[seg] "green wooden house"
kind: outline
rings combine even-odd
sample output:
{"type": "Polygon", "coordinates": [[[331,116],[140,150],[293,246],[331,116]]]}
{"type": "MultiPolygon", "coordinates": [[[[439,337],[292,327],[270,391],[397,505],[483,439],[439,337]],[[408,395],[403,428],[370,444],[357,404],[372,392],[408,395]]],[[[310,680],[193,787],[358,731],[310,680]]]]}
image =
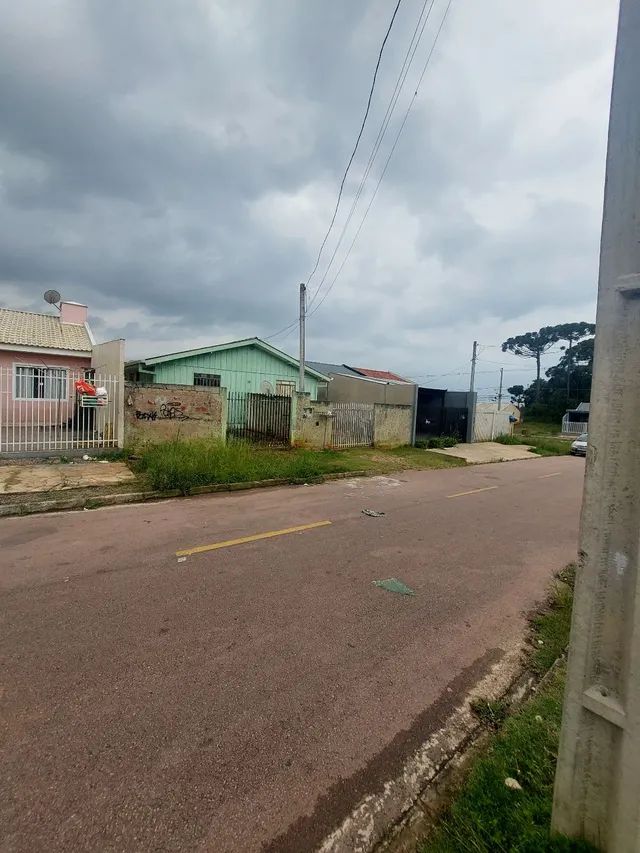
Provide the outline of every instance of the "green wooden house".
{"type": "MultiPolygon", "coordinates": [[[[125,366],[125,379],[145,383],[159,383],[225,388],[231,393],[245,392],[288,395],[296,390],[299,372],[299,361],[258,338],[243,340],[148,358],[143,361],[128,361],[125,366]]],[[[305,391],[311,394],[311,399],[317,399],[318,387],[329,381],[327,376],[307,366],[305,373],[305,391]]]]}

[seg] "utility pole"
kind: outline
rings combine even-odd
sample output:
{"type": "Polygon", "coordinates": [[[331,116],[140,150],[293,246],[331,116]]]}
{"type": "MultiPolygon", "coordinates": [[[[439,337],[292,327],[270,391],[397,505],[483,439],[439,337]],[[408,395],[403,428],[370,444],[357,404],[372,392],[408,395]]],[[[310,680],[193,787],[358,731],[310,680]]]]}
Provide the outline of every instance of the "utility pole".
{"type": "Polygon", "coordinates": [[[475,431],[476,404],[476,396],[474,392],[474,387],[476,367],[477,357],[478,342],[474,340],[471,363],[471,371],[469,389],[469,393],[467,397],[467,408],[468,416],[466,438],[466,443],[471,443],[474,441],[475,431]]]}
{"type": "Polygon", "coordinates": [[[299,311],[299,392],[305,393],[305,330],[306,308],[306,285],[300,282],[299,291],[300,306],[299,311]]]}
{"type": "Polygon", "coordinates": [[[471,363],[471,370],[469,391],[472,392],[474,391],[475,376],[476,369],[477,355],[477,349],[478,345],[477,341],[473,341],[473,347],[471,363]]]}
{"type": "Polygon", "coordinates": [[[556,776],[552,826],[555,831],[583,838],[608,853],[636,853],[640,848],[640,457],[637,444],[637,425],[640,418],[640,170],[640,101],[637,84],[640,77],[640,0],[621,0],[611,105],[599,277],[596,338],[587,466],[580,535],[580,562],[575,593],[563,719],[556,776]]]}
{"type": "Polygon", "coordinates": [[[501,409],[503,385],[504,368],[500,368],[500,380],[498,398],[498,411],[502,410],[501,409]]]}

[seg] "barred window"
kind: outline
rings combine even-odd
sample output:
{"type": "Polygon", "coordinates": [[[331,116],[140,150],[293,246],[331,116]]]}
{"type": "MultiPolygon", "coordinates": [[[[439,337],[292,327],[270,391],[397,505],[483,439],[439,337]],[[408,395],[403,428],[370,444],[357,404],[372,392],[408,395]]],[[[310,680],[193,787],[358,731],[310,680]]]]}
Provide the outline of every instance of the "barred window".
{"type": "Polygon", "coordinates": [[[277,380],[276,383],[276,395],[281,396],[287,396],[291,397],[294,393],[296,388],[296,383],[292,381],[277,380]]]}
{"type": "Polygon", "coordinates": [[[16,366],[15,373],[14,399],[29,400],[39,399],[48,400],[56,400],[67,399],[67,370],[63,368],[55,368],[24,366],[16,366]]]}
{"type": "Polygon", "coordinates": [[[203,387],[210,387],[219,388],[221,383],[221,379],[220,375],[214,374],[195,372],[194,375],[194,386],[203,387]]]}

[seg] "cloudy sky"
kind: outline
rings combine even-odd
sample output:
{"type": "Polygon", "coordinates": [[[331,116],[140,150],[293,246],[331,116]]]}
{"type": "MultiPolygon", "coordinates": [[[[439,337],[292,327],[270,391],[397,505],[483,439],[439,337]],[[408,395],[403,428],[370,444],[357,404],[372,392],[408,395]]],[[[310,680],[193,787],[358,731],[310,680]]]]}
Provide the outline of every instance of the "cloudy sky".
{"type": "MultiPolygon", "coordinates": [[[[4,6],[0,47],[0,305],[46,311],[41,293],[54,286],[68,299],[86,302],[98,338],[126,337],[128,357],[141,357],[255,335],[267,338],[297,318],[297,284],[308,277],[333,211],[340,179],[360,124],[377,55],[395,0],[26,0],[4,6]]],[[[382,60],[368,123],[345,189],[344,202],[309,292],[327,296],[308,321],[308,354],[312,358],[395,370],[440,387],[464,387],[473,339],[483,344],[477,384],[483,394],[493,393],[501,364],[510,383],[531,380],[530,363],[502,355],[499,345],[505,337],[552,323],[593,319],[608,112],[617,0],[454,1],[392,159],[348,259],[336,277],[369,202],[442,20],[448,0],[436,0],[368,180],[332,266],[325,274],[391,98],[424,1],[403,0],[382,60]]],[[[272,344],[296,353],[296,329],[271,339],[272,344]]]]}

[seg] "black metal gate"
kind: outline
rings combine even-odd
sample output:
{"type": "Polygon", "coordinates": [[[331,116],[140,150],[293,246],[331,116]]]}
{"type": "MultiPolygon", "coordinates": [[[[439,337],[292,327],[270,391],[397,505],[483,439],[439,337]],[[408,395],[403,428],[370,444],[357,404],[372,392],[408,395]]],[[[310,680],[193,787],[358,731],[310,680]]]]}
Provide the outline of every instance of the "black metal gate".
{"type": "Polygon", "coordinates": [[[261,394],[246,392],[233,392],[228,395],[227,435],[230,438],[239,438],[273,446],[286,446],[290,445],[291,421],[291,396],[261,394]]]}
{"type": "Polygon", "coordinates": [[[418,391],[418,396],[416,412],[416,439],[421,440],[439,436],[454,436],[460,441],[468,440],[467,432],[469,412],[468,411],[470,395],[465,392],[453,392],[440,389],[421,388],[418,391]]]}

